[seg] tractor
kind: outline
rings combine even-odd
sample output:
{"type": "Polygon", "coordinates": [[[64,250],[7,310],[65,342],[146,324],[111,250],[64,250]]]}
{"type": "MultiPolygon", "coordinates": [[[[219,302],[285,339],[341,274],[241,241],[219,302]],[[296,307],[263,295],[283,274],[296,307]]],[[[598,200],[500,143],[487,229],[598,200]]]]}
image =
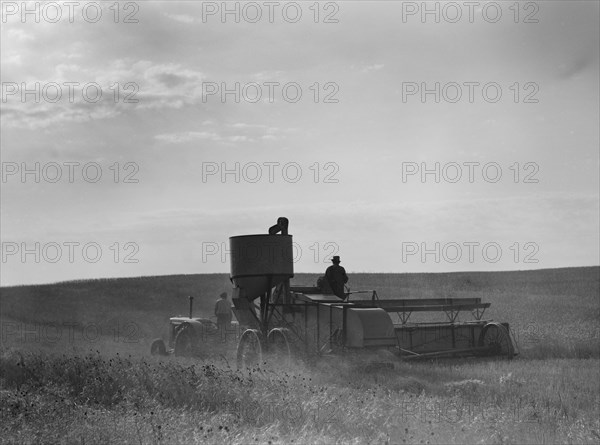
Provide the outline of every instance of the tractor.
{"type": "Polygon", "coordinates": [[[177,356],[192,357],[204,356],[220,342],[226,341],[234,336],[235,333],[239,332],[238,322],[233,320],[225,333],[220,332],[215,322],[207,318],[193,317],[192,313],[193,305],[193,297],[189,296],[189,317],[182,316],[172,317],[169,320],[169,338],[167,343],[161,338],[153,340],[150,351],[152,355],[160,355],[164,356],[172,354],[177,356]]]}

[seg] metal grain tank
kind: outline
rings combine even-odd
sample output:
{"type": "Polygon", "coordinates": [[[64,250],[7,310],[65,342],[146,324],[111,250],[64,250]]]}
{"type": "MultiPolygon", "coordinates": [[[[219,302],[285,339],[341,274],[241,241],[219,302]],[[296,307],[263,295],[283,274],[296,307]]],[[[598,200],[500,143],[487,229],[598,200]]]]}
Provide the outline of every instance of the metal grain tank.
{"type": "Polygon", "coordinates": [[[258,235],[246,235],[230,237],[231,269],[230,277],[234,285],[241,289],[241,295],[250,300],[254,300],[275,286],[287,279],[293,277],[293,251],[292,236],[285,234],[274,235],[260,234],[258,235]]]}

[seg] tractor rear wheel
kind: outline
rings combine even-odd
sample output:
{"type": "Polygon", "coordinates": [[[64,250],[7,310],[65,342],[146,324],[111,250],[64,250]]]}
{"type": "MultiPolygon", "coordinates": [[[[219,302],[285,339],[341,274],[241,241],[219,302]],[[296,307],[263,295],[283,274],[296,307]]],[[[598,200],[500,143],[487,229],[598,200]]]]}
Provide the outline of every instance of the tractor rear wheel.
{"type": "Polygon", "coordinates": [[[514,347],[507,328],[501,324],[496,322],[491,322],[484,326],[479,339],[479,346],[488,348],[487,354],[495,356],[504,356],[509,359],[512,359],[514,355],[514,347]]]}
{"type": "Polygon", "coordinates": [[[175,340],[175,345],[174,352],[176,356],[189,357],[193,356],[194,354],[193,340],[191,328],[187,327],[182,327],[176,335],[175,340]]]}
{"type": "Polygon", "coordinates": [[[263,338],[261,332],[255,329],[249,329],[243,333],[239,341],[237,349],[237,368],[241,370],[247,368],[260,367],[263,363],[263,338]]]}
{"type": "Polygon", "coordinates": [[[167,354],[166,350],[166,346],[163,340],[161,339],[156,339],[152,342],[151,347],[151,355],[155,355],[166,356],[167,354]]]}
{"type": "Polygon", "coordinates": [[[281,328],[274,328],[268,333],[267,339],[269,354],[273,363],[280,366],[287,367],[291,366],[293,353],[288,330],[281,328]]]}

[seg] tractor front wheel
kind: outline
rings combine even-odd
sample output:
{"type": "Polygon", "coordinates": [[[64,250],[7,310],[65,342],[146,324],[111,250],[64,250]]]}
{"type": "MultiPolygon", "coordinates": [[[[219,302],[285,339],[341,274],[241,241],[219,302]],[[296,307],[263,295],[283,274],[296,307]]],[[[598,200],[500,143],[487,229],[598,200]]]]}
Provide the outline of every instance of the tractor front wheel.
{"type": "Polygon", "coordinates": [[[156,339],[152,342],[151,347],[151,355],[155,355],[166,356],[167,354],[166,350],[166,346],[163,340],[161,339],[156,339]]]}
{"type": "Polygon", "coordinates": [[[189,357],[193,356],[194,351],[192,333],[190,327],[184,327],[180,329],[175,338],[175,345],[174,352],[176,356],[189,357]]]}

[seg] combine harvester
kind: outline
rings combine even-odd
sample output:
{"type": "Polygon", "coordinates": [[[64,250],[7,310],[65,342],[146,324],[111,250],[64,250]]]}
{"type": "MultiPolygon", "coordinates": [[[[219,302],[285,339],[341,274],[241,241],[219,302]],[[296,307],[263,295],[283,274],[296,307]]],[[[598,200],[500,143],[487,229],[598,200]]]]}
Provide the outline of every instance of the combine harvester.
{"type": "Polygon", "coordinates": [[[516,347],[510,335],[508,323],[501,323],[482,319],[485,310],[491,303],[481,303],[481,298],[387,299],[379,299],[375,291],[348,292],[344,300],[317,287],[290,287],[290,278],[294,277],[292,236],[288,234],[288,218],[279,218],[277,224],[269,229],[269,234],[235,236],[230,238],[231,266],[231,280],[234,286],[233,295],[234,312],[240,325],[248,327],[241,336],[237,348],[237,368],[258,366],[276,356],[278,361],[289,361],[295,357],[314,358],[340,354],[387,350],[402,359],[433,358],[447,356],[501,356],[511,359],[516,353],[516,347]],[[444,313],[448,319],[443,322],[410,322],[410,315],[422,312],[444,313]],[[459,313],[471,312],[473,320],[458,321],[459,313]]]}

